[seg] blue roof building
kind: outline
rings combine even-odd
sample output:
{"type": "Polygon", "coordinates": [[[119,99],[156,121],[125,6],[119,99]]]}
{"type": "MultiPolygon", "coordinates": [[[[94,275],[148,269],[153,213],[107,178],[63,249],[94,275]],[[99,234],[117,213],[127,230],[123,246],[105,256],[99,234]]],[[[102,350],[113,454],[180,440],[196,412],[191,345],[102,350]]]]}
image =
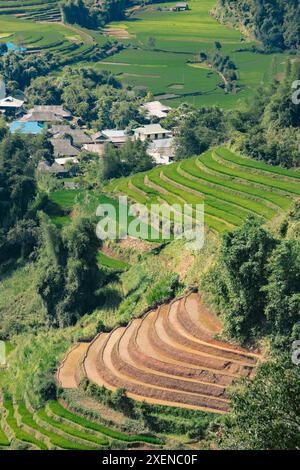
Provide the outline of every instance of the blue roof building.
{"type": "Polygon", "coordinates": [[[11,132],[14,133],[19,132],[23,134],[39,134],[43,131],[44,127],[43,125],[36,121],[22,122],[24,121],[13,121],[9,126],[11,132]]]}

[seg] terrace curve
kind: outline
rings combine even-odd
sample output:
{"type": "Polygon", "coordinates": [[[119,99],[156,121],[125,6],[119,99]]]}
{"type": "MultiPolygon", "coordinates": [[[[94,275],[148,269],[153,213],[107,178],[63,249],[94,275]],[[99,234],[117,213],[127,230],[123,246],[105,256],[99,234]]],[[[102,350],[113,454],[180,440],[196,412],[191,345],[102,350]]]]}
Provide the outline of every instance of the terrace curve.
{"type": "Polygon", "coordinates": [[[101,333],[88,345],[78,345],[67,354],[57,373],[57,380],[63,388],[78,388],[78,369],[91,381],[99,386],[104,386],[111,390],[115,390],[120,387],[126,389],[127,395],[136,400],[158,404],[204,410],[217,413],[224,413],[228,411],[229,403],[226,389],[235,380],[242,376],[253,376],[260,357],[257,352],[249,351],[237,345],[224,342],[214,337],[222,331],[222,325],[216,316],[205,307],[199,295],[193,293],[172,302],[146,314],[143,318],[135,319],[125,327],[119,327],[108,333],[101,333]]]}

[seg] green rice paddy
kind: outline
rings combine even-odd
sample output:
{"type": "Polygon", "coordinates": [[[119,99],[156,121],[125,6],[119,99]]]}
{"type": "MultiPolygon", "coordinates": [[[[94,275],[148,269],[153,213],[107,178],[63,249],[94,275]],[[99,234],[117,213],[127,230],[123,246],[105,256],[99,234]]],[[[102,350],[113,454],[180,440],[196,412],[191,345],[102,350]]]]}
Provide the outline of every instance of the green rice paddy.
{"type": "Polygon", "coordinates": [[[146,173],[134,175],[128,178],[113,181],[105,188],[112,192],[126,194],[132,199],[138,201],[142,193],[145,204],[155,203],[159,200],[163,200],[169,204],[192,204],[194,208],[199,204],[205,203],[205,224],[215,231],[220,233],[241,225],[249,213],[253,214],[266,222],[271,220],[291,206],[293,200],[300,196],[300,186],[297,181],[300,172],[296,170],[286,170],[242,157],[223,147],[207,152],[200,156],[162,167],[156,168],[146,173]]]}
{"type": "Polygon", "coordinates": [[[129,39],[121,41],[133,44],[137,49],[125,50],[96,65],[97,68],[110,70],[120,74],[120,78],[126,83],[142,88],[149,88],[155,95],[163,97],[169,95],[165,103],[175,106],[185,101],[198,105],[217,105],[227,108],[237,106],[253,93],[254,88],[263,83],[268,83],[271,77],[284,70],[285,55],[276,54],[264,55],[251,52],[236,52],[240,49],[250,47],[254,42],[242,42],[242,36],[240,32],[216,21],[210,13],[216,2],[215,0],[189,0],[190,11],[176,12],[164,10],[173,6],[175,2],[156,4],[146,6],[137,11],[126,21],[112,23],[109,27],[124,30],[129,34],[129,39]],[[229,54],[238,67],[239,83],[241,90],[236,94],[227,94],[218,86],[221,82],[220,77],[214,72],[208,69],[191,66],[191,62],[196,61],[200,51],[212,51],[215,46],[215,41],[221,41],[224,54],[229,54]],[[148,43],[149,37],[155,38],[155,46],[150,48],[148,43]]]}
{"type": "Polygon", "coordinates": [[[46,406],[33,414],[29,409],[23,400],[15,402],[12,398],[6,397],[3,402],[2,417],[2,422],[5,422],[5,431],[0,425],[0,447],[9,447],[12,441],[8,437],[6,431],[8,427],[12,436],[18,441],[41,450],[53,449],[76,450],[89,450],[104,449],[109,447],[110,443],[109,439],[131,443],[141,442],[155,444],[160,444],[160,440],[154,436],[142,435],[131,435],[115,430],[91,420],[84,418],[77,414],[72,412],[56,401],[49,401],[46,406]]]}
{"type": "Polygon", "coordinates": [[[0,2],[0,40],[5,41],[7,37],[14,43],[25,46],[28,52],[38,53],[48,51],[54,53],[63,60],[81,66],[93,66],[99,70],[109,70],[117,74],[124,83],[146,90],[150,89],[154,95],[171,106],[176,106],[183,102],[189,102],[198,105],[218,105],[224,108],[230,108],[242,105],[245,99],[250,97],[258,85],[269,82],[272,77],[283,72],[287,54],[259,54],[251,52],[237,52],[241,49],[249,48],[254,42],[244,41],[240,32],[216,21],[210,13],[217,0],[189,0],[190,10],[181,12],[164,11],[174,6],[175,2],[147,5],[136,11],[125,21],[112,23],[106,28],[113,36],[106,36],[107,32],[88,30],[62,24],[56,0],[25,0],[21,2],[4,0],[0,2]],[[227,94],[219,86],[222,81],[218,74],[207,68],[193,66],[198,57],[200,51],[213,51],[216,41],[221,41],[224,54],[228,54],[237,65],[240,91],[235,94],[227,94]],[[97,63],[88,61],[93,48],[115,38],[131,47],[97,63]],[[155,45],[149,46],[149,37],[155,38],[155,45]]]}

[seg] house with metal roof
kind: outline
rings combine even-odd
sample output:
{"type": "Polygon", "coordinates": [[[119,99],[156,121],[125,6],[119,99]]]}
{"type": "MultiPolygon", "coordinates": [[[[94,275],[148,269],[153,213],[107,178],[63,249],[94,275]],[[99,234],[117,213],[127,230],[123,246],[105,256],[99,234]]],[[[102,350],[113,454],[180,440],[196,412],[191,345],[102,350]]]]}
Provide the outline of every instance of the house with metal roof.
{"type": "Polygon", "coordinates": [[[178,3],[173,7],[173,11],[185,11],[189,10],[189,6],[188,3],[184,2],[180,2],[178,3]]]}
{"type": "Polygon", "coordinates": [[[0,100],[0,112],[3,114],[11,114],[9,115],[20,113],[24,104],[24,101],[22,100],[17,99],[11,96],[9,96],[0,100]]]}
{"type": "Polygon", "coordinates": [[[69,125],[59,124],[55,124],[57,125],[52,125],[49,131],[53,136],[54,139],[64,139],[67,135],[73,144],[77,146],[81,146],[85,144],[92,143],[92,138],[82,129],[78,128],[74,128],[69,125]]]}
{"type": "Polygon", "coordinates": [[[155,117],[156,118],[160,119],[166,117],[172,108],[162,104],[160,101],[153,101],[145,103],[141,106],[141,109],[145,111],[146,117],[150,119],[155,117]]]}
{"type": "Polygon", "coordinates": [[[44,127],[44,125],[36,121],[25,122],[19,121],[13,121],[9,126],[10,132],[12,133],[16,133],[18,132],[24,134],[31,134],[35,135],[39,134],[43,131],[44,127]]]}
{"type": "Polygon", "coordinates": [[[165,139],[160,139],[151,141],[147,149],[147,154],[151,156],[155,161],[157,165],[166,164],[170,164],[174,161],[175,151],[175,145],[174,138],[169,138],[165,139]]]}
{"type": "Polygon", "coordinates": [[[151,125],[146,125],[135,129],[134,132],[134,137],[137,141],[138,139],[143,141],[147,140],[151,140],[165,139],[171,137],[172,137],[172,131],[165,129],[159,124],[149,124],[151,125]]]}

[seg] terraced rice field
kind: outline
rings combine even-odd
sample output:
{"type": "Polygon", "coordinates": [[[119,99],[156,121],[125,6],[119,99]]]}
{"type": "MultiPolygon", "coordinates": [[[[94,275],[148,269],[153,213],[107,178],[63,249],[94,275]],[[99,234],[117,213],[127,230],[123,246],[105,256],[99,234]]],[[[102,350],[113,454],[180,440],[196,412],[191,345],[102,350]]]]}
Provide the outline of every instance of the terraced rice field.
{"type": "Polygon", "coordinates": [[[126,328],[118,327],[110,333],[100,333],[86,348],[79,344],[68,353],[57,374],[58,383],[65,388],[76,388],[84,373],[90,381],[113,390],[119,387],[125,388],[129,396],[135,399],[163,405],[183,407],[218,413],[225,413],[229,407],[226,389],[239,376],[253,376],[260,355],[241,348],[235,345],[216,340],[214,336],[222,331],[222,326],[218,319],[205,307],[197,294],[191,294],[151,312],[142,318],[133,320],[126,328]]]}
{"type": "MultiPolygon", "coordinates": [[[[90,55],[97,45],[97,41],[90,35],[80,28],[76,26],[75,31],[73,27],[59,23],[40,23],[19,18],[13,15],[5,15],[0,7],[0,40],[3,42],[9,41],[18,46],[26,48],[24,54],[31,53],[38,54],[44,52],[49,52],[55,54],[55,56],[64,62],[75,62],[78,60],[88,60],[90,55]]],[[[99,44],[105,42],[104,38],[100,37],[99,44]]]]}
{"type": "Polygon", "coordinates": [[[132,443],[143,442],[151,444],[158,444],[161,442],[155,437],[149,436],[129,435],[107,427],[93,421],[88,420],[66,408],[63,404],[53,401],[47,402],[46,407],[36,411],[32,410],[29,403],[22,401],[16,401],[12,398],[6,397],[3,402],[0,432],[0,447],[9,447],[13,439],[28,446],[32,449],[47,450],[57,449],[72,450],[95,450],[108,448],[112,440],[121,441],[128,443],[132,443]]]}
{"type": "Polygon", "coordinates": [[[131,200],[148,205],[152,203],[181,204],[190,204],[195,205],[204,203],[205,213],[205,224],[211,229],[219,233],[232,229],[241,225],[249,213],[253,214],[266,222],[271,220],[281,213],[288,210],[294,199],[300,197],[300,172],[296,170],[289,170],[269,165],[242,157],[225,148],[217,148],[207,152],[200,156],[162,167],[158,167],[148,172],[135,175],[124,179],[114,180],[105,189],[116,194],[127,194],[131,200]]]}
{"type": "Polygon", "coordinates": [[[0,14],[9,14],[14,15],[19,18],[26,19],[30,19],[35,21],[54,22],[58,22],[62,20],[61,12],[57,0],[23,0],[19,1],[11,0],[0,0],[0,14]]]}
{"type": "Polygon", "coordinates": [[[155,95],[168,97],[166,104],[177,106],[181,102],[189,102],[198,105],[219,105],[225,108],[231,108],[239,105],[246,98],[251,96],[255,88],[262,83],[268,83],[272,77],[283,71],[286,56],[282,54],[265,55],[239,50],[243,48],[249,48],[254,43],[250,41],[241,42],[241,33],[234,29],[223,25],[217,22],[210,13],[217,0],[189,0],[190,11],[177,12],[163,11],[174,6],[175,2],[148,5],[136,11],[125,21],[111,23],[106,29],[120,41],[133,44],[136,48],[123,51],[96,65],[97,69],[108,69],[119,74],[123,81],[137,87],[151,89],[155,95]],[[197,62],[200,51],[211,52],[215,47],[215,41],[220,41],[223,46],[223,53],[229,55],[238,67],[239,84],[241,91],[236,94],[227,94],[219,87],[220,77],[209,69],[196,67],[189,62],[197,62]],[[149,46],[149,37],[155,38],[155,46],[149,46]]]}

